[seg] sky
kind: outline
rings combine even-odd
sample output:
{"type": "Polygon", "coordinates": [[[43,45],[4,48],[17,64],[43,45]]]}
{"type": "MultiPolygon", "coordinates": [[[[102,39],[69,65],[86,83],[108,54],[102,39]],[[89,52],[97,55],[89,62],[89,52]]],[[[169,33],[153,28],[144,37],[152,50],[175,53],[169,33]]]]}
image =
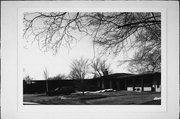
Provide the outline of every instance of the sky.
{"type": "MultiPolygon", "coordinates": [[[[93,47],[92,38],[89,37],[79,33],[73,32],[73,36],[74,34],[78,40],[77,42],[72,42],[71,45],[71,50],[64,46],[61,46],[56,55],[55,54],[54,56],[52,52],[43,52],[39,50],[37,41],[33,42],[32,44],[28,44],[24,38],[23,41],[23,46],[26,46],[26,48],[23,48],[23,58],[22,62],[23,70],[23,77],[27,76],[28,75],[34,79],[35,80],[44,80],[44,75],[43,73],[45,69],[47,70],[48,74],[49,77],[53,77],[58,75],[59,74],[63,74],[68,75],[70,72],[70,66],[73,60],[76,59],[80,59],[81,57],[86,58],[91,60],[91,59],[99,57],[98,52],[102,49],[100,48],[95,47],[95,55],[94,52],[93,47]]],[[[127,55],[120,53],[118,56],[114,57],[113,55],[109,55],[101,56],[100,57],[103,61],[104,58],[110,65],[110,69],[112,70],[112,73],[129,73],[127,69],[126,65],[123,65],[119,66],[119,60],[127,60],[129,56],[129,54],[127,55]]],[[[43,20],[42,22],[40,18],[39,20],[35,22],[38,27],[42,26],[43,20]]],[[[86,78],[90,78],[94,76],[91,75],[90,72],[86,78]]],[[[33,41],[33,37],[30,36],[30,41],[33,41]]],[[[131,57],[133,52],[131,50],[130,55],[131,57]]]]}
{"type": "MultiPolygon", "coordinates": [[[[93,51],[93,47],[92,40],[87,38],[85,38],[80,40],[76,43],[73,43],[71,49],[69,49],[66,47],[60,47],[57,54],[55,55],[52,54],[52,52],[43,52],[39,50],[36,42],[35,42],[27,48],[23,48],[23,75],[25,76],[29,75],[31,77],[35,80],[44,80],[43,70],[47,69],[49,77],[57,76],[59,74],[63,74],[68,75],[70,71],[70,66],[73,60],[81,58],[81,57],[89,59],[93,59],[94,55],[93,51]]],[[[102,56],[101,59],[105,59],[108,61],[106,62],[110,64],[110,67],[113,73],[123,73],[121,72],[127,73],[128,71],[126,67],[127,66],[118,66],[119,64],[119,59],[123,59],[125,58],[124,55],[121,54],[116,57],[115,57],[112,55],[107,56],[102,56]]],[[[95,49],[95,57],[98,57],[98,51],[99,50],[95,49]]],[[[88,74],[88,78],[92,77],[92,75],[90,74],[88,74]]]]}

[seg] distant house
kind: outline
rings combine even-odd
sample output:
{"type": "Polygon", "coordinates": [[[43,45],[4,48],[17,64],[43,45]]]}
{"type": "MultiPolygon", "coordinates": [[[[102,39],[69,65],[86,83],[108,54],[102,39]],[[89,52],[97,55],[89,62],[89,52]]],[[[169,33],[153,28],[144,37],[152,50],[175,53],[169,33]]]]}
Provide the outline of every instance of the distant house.
{"type": "Polygon", "coordinates": [[[150,91],[161,92],[161,73],[157,72],[155,73],[150,73],[138,74],[118,73],[113,74],[104,76],[97,78],[89,79],[85,79],[82,85],[82,81],[80,80],[32,80],[31,83],[27,82],[28,81],[23,81],[23,92],[26,93],[41,93],[46,91],[46,82],[48,82],[48,86],[49,90],[52,90],[57,88],[58,87],[71,86],[77,90],[81,90],[83,86],[84,90],[86,90],[93,91],[91,90],[108,89],[122,90],[133,91],[150,91]]]}

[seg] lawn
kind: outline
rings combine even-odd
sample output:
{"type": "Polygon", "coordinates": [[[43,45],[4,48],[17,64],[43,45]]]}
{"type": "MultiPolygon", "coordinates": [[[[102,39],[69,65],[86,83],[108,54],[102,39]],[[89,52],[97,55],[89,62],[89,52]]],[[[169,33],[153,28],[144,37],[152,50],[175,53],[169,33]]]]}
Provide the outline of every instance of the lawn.
{"type": "Polygon", "coordinates": [[[24,102],[31,102],[46,105],[159,105],[161,104],[161,100],[152,100],[156,97],[161,97],[161,93],[155,92],[139,92],[121,91],[114,91],[116,92],[111,92],[93,93],[85,93],[85,95],[82,95],[82,93],[76,93],[69,95],[48,96],[47,96],[44,94],[24,94],[23,99],[24,102]]]}

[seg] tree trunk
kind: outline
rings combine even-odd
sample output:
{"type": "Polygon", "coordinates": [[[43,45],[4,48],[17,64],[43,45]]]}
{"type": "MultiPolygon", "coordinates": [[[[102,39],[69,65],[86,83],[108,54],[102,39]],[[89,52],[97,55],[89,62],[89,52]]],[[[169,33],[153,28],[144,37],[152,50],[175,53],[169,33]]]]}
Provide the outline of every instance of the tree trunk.
{"type": "Polygon", "coordinates": [[[83,96],[84,94],[84,79],[81,79],[81,83],[82,81],[81,85],[83,96]]]}
{"type": "Polygon", "coordinates": [[[49,90],[48,89],[48,80],[46,80],[46,95],[49,90]]]}
{"type": "Polygon", "coordinates": [[[144,85],[143,78],[141,78],[141,90],[143,93],[144,89],[144,85]]]}

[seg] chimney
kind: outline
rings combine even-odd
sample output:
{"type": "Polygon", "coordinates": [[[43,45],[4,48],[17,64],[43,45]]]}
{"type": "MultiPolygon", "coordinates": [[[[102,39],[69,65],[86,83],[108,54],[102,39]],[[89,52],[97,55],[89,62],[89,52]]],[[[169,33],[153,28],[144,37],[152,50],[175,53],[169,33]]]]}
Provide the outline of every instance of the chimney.
{"type": "Polygon", "coordinates": [[[103,73],[104,76],[107,76],[108,74],[108,70],[106,68],[105,71],[103,73]]]}

